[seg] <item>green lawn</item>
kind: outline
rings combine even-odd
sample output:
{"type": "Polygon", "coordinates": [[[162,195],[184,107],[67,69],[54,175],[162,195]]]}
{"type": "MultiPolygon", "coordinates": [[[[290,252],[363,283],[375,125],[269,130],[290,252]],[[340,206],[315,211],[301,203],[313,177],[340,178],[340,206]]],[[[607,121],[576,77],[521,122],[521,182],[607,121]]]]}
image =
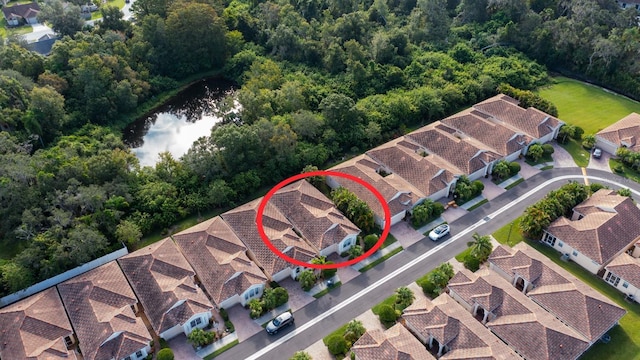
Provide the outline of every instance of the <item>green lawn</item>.
{"type": "Polygon", "coordinates": [[[343,336],[344,333],[348,325],[348,323],[345,323],[345,324],[334,331],[323,338],[323,344],[324,342],[325,346],[328,346],[328,342],[327,344],[328,339],[335,335],[343,336]]]}
{"type": "Polygon", "coordinates": [[[381,249],[383,249],[392,244],[398,241],[397,240],[390,232],[380,248],[381,249]]]}
{"type": "Polygon", "coordinates": [[[524,178],[521,178],[510,184],[505,187],[505,190],[508,190],[512,188],[525,181],[524,178]]]}
{"type": "Polygon", "coordinates": [[[562,147],[570,153],[572,157],[576,164],[580,167],[587,167],[590,157],[590,153],[582,147],[581,142],[574,139],[570,139],[566,144],[561,144],[562,147]]]}
{"type": "Polygon", "coordinates": [[[389,258],[395,255],[403,250],[401,246],[397,248],[388,253],[382,257],[365,266],[358,271],[362,273],[370,269],[383,262],[389,258]]]}
{"type": "Polygon", "coordinates": [[[382,306],[387,305],[391,306],[393,309],[395,306],[396,296],[394,293],[393,295],[387,298],[373,307],[371,308],[372,312],[376,315],[378,315],[382,306]]]}
{"type": "Polygon", "coordinates": [[[621,166],[624,172],[620,173],[615,173],[626,178],[634,181],[640,183],[640,173],[637,172],[631,168],[622,163],[621,161],[613,159],[609,159],[609,165],[611,169],[613,169],[617,166],[621,166]]]}
{"type": "Polygon", "coordinates": [[[234,341],[228,344],[217,350],[211,354],[205,357],[204,356],[204,360],[209,360],[214,358],[222,353],[227,350],[231,348],[239,343],[239,340],[234,340],[234,341]]]}
{"type": "Polygon", "coordinates": [[[512,247],[518,243],[524,240],[524,238],[519,230],[519,226],[520,218],[517,218],[512,222],[504,226],[492,234],[495,239],[500,243],[512,247]]]}
{"type": "Polygon", "coordinates": [[[464,262],[465,257],[471,253],[471,249],[470,247],[468,248],[457,255],[456,254],[455,259],[462,263],[464,262]]]}
{"type": "Polygon", "coordinates": [[[558,109],[559,118],[566,122],[582,127],[586,134],[594,134],[617,121],[632,112],[640,112],[640,103],[619,95],[608,92],[598,87],[589,85],[579,81],[562,77],[556,77],[553,85],[538,90],[539,94],[544,98],[554,103],[558,109]]]}

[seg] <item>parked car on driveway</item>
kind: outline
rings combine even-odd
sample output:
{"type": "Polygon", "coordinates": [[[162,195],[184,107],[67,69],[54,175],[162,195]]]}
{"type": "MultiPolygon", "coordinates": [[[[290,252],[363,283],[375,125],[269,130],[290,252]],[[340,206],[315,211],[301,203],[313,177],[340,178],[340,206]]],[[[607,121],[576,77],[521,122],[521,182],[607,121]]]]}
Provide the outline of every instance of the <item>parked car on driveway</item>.
{"type": "Polygon", "coordinates": [[[267,324],[266,328],[266,332],[271,335],[276,334],[280,330],[285,327],[292,325],[294,322],[294,318],[291,312],[286,312],[279,315],[267,324]]]}
{"type": "Polygon", "coordinates": [[[602,154],[602,149],[598,148],[595,148],[593,152],[593,157],[597,159],[601,158],[602,154]]]}
{"type": "Polygon", "coordinates": [[[450,233],[450,228],[448,224],[442,224],[433,229],[429,234],[429,238],[433,241],[436,241],[450,233]]]}

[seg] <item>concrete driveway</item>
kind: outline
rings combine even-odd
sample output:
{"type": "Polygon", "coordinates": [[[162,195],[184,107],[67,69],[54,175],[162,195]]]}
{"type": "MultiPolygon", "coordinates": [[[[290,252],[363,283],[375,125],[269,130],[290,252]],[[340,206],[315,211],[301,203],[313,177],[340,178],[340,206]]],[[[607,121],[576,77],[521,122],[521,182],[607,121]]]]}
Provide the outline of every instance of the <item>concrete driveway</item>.
{"type": "Polygon", "coordinates": [[[588,165],[587,168],[591,169],[595,169],[610,172],[612,172],[609,165],[609,161],[612,156],[610,154],[603,151],[601,158],[599,159],[594,158],[592,154],[588,165]]]}
{"type": "Polygon", "coordinates": [[[55,34],[55,33],[52,29],[47,26],[43,24],[33,24],[35,25],[31,25],[32,29],[32,32],[21,36],[23,40],[27,42],[27,43],[31,43],[36,41],[43,36],[47,35],[48,34],[55,34]]]}
{"type": "Polygon", "coordinates": [[[558,144],[559,143],[554,142],[550,144],[552,144],[554,148],[554,152],[552,156],[554,160],[554,167],[575,167],[577,166],[571,155],[563,148],[558,144]]]}

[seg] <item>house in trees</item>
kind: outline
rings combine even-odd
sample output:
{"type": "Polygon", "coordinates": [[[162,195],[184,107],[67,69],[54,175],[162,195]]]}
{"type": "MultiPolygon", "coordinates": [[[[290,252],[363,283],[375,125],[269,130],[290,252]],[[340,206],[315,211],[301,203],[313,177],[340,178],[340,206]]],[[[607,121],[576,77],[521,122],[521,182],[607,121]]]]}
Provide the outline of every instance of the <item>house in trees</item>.
{"type": "Polygon", "coordinates": [[[520,291],[539,306],[554,316],[586,339],[590,345],[594,344],[617,324],[621,317],[625,315],[626,311],[614,303],[608,298],[551,261],[545,256],[521,242],[513,248],[499,246],[489,257],[490,268],[512,285],[515,290],[520,291]]]}
{"type": "MultiPolygon", "coordinates": [[[[257,264],[271,281],[280,281],[289,276],[295,280],[303,268],[295,266],[281,258],[272,252],[263,241],[258,231],[256,220],[259,205],[263,198],[260,198],[229,211],[221,215],[222,219],[226,222],[236,235],[246,245],[248,257],[257,264]]],[[[310,262],[318,253],[294,231],[293,226],[289,221],[270,200],[266,205],[263,215],[264,230],[273,245],[283,253],[294,259],[305,262],[310,262]]]]}
{"type": "Polygon", "coordinates": [[[514,352],[479,322],[472,317],[465,309],[445,293],[431,301],[424,298],[416,301],[404,311],[402,318],[406,327],[435,355],[440,359],[489,359],[504,360],[518,358],[514,352]]]}
{"type": "Polygon", "coordinates": [[[323,256],[327,256],[333,253],[341,254],[347,251],[357,243],[357,237],[361,230],[342,214],[335,206],[333,202],[312,185],[305,180],[301,180],[288,185],[277,191],[270,200],[280,211],[316,252],[323,256]]]}
{"type": "MultiPolygon", "coordinates": [[[[552,116],[532,107],[525,109],[519,106],[519,101],[504,94],[499,94],[495,96],[474,105],[473,109],[477,111],[478,116],[483,116],[486,120],[497,123],[512,129],[517,132],[521,132],[532,139],[529,144],[536,143],[542,144],[557,138],[560,127],[565,124],[560,120],[552,116]]],[[[526,154],[526,148],[523,148],[523,154],[526,154]]]]}
{"type": "Polygon", "coordinates": [[[150,343],[151,337],[141,318],[137,317],[136,313],[140,311],[136,297],[120,268],[116,262],[111,262],[57,285],[59,293],[76,335],[79,341],[79,347],[85,360],[118,359],[127,359],[135,360],[144,359],[151,351],[150,343]]]}
{"type": "Polygon", "coordinates": [[[23,359],[34,360],[38,359],[59,360],[71,360],[77,358],[75,351],[68,349],[73,343],[73,331],[70,323],[56,288],[52,287],[13,304],[0,309],[0,346],[0,359],[23,359]]]}
{"type": "Polygon", "coordinates": [[[619,255],[610,262],[605,268],[606,272],[602,275],[605,281],[635,301],[640,303],[640,241],[635,244],[633,248],[619,255]]]}
{"type": "Polygon", "coordinates": [[[38,24],[37,16],[40,11],[40,6],[35,2],[30,3],[11,6],[6,6],[2,7],[3,14],[8,26],[17,26],[25,24],[38,24]]]}
{"type": "Polygon", "coordinates": [[[220,308],[229,308],[239,302],[243,307],[252,299],[258,299],[262,296],[265,284],[268,280],[259,267],[247,257],[247,248],[228,225],[219,216],[208,220],[174,235],[173,238],[186,258],[193,267],[201,284],[214,303],[220,308]]]}
{"type": "Polygon", "coordinates": [[[561,217],[550,224],[544,231],[541,241],[562,253],[567,255],[570,259],[594,274],[599,274],[609,262],[632,247],[640,238],[640,227],[628,225],[640,223],[640,209],[636,206],[631,198],[619,195],[609,189],[600,189],[589,198],[575,207],[571,218],[561,217]]]}
{"type": "Polygon", "coordinates": [[[203,328],[208,325],[211,318],[213,306],[202,291],[195,283],[194,278],[195,274],[192,268],[171,239],[166,239],[122,257],[117,260],[139,299],[152,327],[159,336],[168,340],[182,333],[188,335],[194,328],[203,328]]]}
{"type": "Polygon", "coordinates": [[[377,329],[365,332],[352,346],[351,350],[355,355],[355,360],[403,359],[404,360],[435,360],[435,357],[428,352],[425,348],[402,324],[397,324],[384,331],[377,329]]]}
{"type": "Polygon", "coordinates": [[[640,1],[638,0],[616,0],[616,3],[621,7],[619,8],[625,9],[632,8],[636,10],[636,11],[640,11],[640,1]]]}
{"type": "Polygon", "coordinates": [[[636,152],[640,151],[640,114],[632,113],[613,124],[600,131],[596,135],[596,146],[609,153],[615,155],[618,149],[622,147],[627,148],[632,151],[636,152]]]}

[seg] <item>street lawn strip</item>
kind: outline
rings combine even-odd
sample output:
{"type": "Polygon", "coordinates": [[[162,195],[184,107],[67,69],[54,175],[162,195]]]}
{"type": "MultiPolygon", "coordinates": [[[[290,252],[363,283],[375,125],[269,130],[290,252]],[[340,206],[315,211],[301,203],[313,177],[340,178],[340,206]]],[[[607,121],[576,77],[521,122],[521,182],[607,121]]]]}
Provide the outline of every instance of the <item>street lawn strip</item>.
{"type": "Polygon", "coordinates": [[[583,147],[580,141],[574,139],[570,139],[566,144],[561,144],[561,147],[565,149],[568,153],[569,152],[577,166],[582,167],[587,167],[590,159],[590,152],[583,147]]]}
{"type": "Polygon", "coordinates": [[[512,188],[525,181],[525,179],[523,178],[519,178],[519,179],[512,183],[508,185],[503,189],[508,190],[512,188]]]}
{"type": "Polygon", "coordinates": [[[343,336],[346,329],[348,325],[348,322],[346,323],[340,327],[323,338],[323,342],[325,346],[328,346],[328,341],[332,336],[336,335],[343,336]]]}
{"type": "Polygon", "coordinates": [[[584,129],[585,134],[594,134],[633,112],[640,112],[640,103],[620,95],[615,94],[593,85],[563,77],[553,78],[553,84],[539,89],[538,94],[556,105],[560,119],[568,123],[579,126],[584,129]]]}
{"type": "Polygon", "coordinates": [[[468,209],[466,210],[468,211],[472,211],[477,208],[483,205],[488,202],[488,199],[483,199],[483,200],[472,206],[468,209]]]}
{"type": "Polygon", "coordinates": [[[387,305],[392,306],[390,307],[395,308],[396,296],[396,294],[394,294],[384,300],[371,308],[372,311],[375,315],[379,315],[382,306],[387,305]]]}
{"type": "Polygon", "coordinates": [[[390,232],[380,248],[381,249],[383,249],[392,244],[398,241],[397,240],[390,232]]]}
{"type": "Polygon", "coordinates": [[[552,156],[551,154],[547,154],[545,155],[544,155],[536,161],[534,161],[526,157],[525,158],[524,160],[528,165],[533,166],[540,164],[554,161],[552,156]]]}
{"type": "Polygon", "coordinates": [[[365,266],[358,271],[362,273],[383,262],[389,258],[395,255],[403,250],[404,249],[400,246],[382,257],[365,266]]]}
{"type": "Polygon", "coordinates": [[[325,295],[331,291],[333,289],[341,286],[342,284],[339,280],[338,282],[332,285],[331,288],[327,288],[314,295],[312,296],[317,299],[325,295]]]}
{"type": "Polygon", "coordinates": [[[469,255],[471,254],[471,247],[469,247],[457,255],[455,257],[456,260],[462,263],[464,263],[465,258],[469,255]]]}
{"type": "Polygon", "coordinates": [[[493,236],[499,243],[512,247],[521,242],[525,240],[524,236],[521,234],[519,226],[520,220],[520,216],[518,218],[502,227],[492,234],[493,236]]]}
{"type": "Polygon", "coordinates": [[[624,177],[635,182],[640,183],[640,173],[639,173],[626,165],[620,161],[615,159],[610,159],[609,161],[609,165],[611,169],[614,169],[619,166],[622,168],[622,173],[615,172],[616,174],[624,177]]]}
{"type": "Polygon", "coordinates": [[[213,352],[213,353],[204,357],[204,360],[209,360],[214,358],[219,355],[238,344],[239,344],[239,340],[237,339],[230,343],[213,352]]]}
{"type": "Polygon", "coordinates": [[[545,166],[540,169],[541,171],[545,171],[548,170],[553,169],[553,165],[549,165],[545,166]]]}
{"type": "Polygon", "coordinates": [[[585,360],[620,359],[640,359],[640,304],[627,302],[623,293],[606,283],[603,279],[592,274],[574,262],[570,261],[566,262],[561,259],[559,252],[552,248],[536,241],[527,241],[527,244],[545,255],[551,260],[572,274],[585,283],[598,291],[628,311],[626,315],[620,320],[620,326],[614,327],[609,333],[611,336],[611,341],[607,344],[598,342],[580,358],[585,360]]]}

